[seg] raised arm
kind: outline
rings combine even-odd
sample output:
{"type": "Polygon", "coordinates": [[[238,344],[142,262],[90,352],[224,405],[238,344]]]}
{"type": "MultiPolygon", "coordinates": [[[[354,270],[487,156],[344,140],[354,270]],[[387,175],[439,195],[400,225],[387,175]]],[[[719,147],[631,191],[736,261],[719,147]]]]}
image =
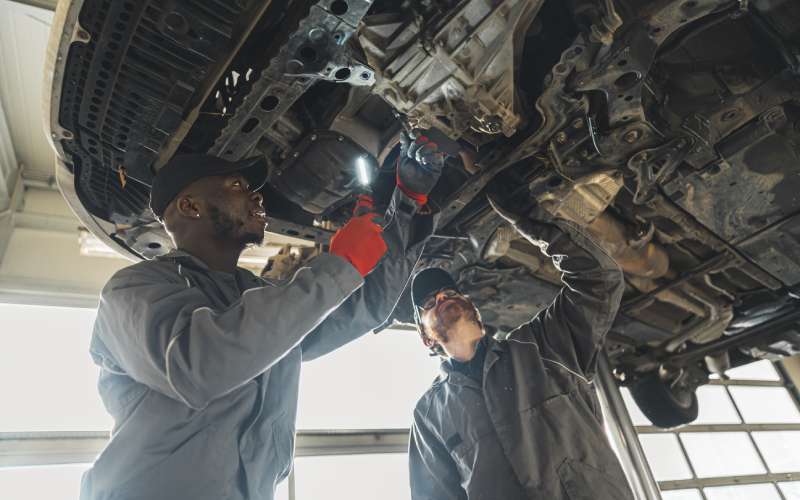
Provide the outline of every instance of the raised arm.
{"type": "Polygon", "coordinates": [[[396,189],[386,213],[384,230],[382,234],[388,250],[382,261],[365,279],[364,286],[354,293],[303,341],[302,346],[304,360],[311,360],[326,354],[367,333],[384,323],[393,311],[423,250],[425,243],[434,230],[433,216],[415,215],[417,209],[416,202],[410,198],[400,189],[396,189]]]}
{"type": "Polygon", "coordinates": [[[552,259],[555,266],[562,274],[563,287],[553,302],[533,319],[530,325],[542,350],[560,357],[561,361],[591,378],[595,372],[597,355],[606,335],[616,316],[624,288],[623,275],[616,262],[598,245],[588,238],[580,228],[568,221],[556,219],[549,223],[539,222],[509,214],[493,203],[494,209],[513,225],[518,232],[552,259]]]}
{"type": "Polygon", "coordinates": [[[397,168],[397,185],[386,213],[383,237],[389,249],[381,263],[366,279],[364,287],[355,294],[329,317],[302,345],[304,360],[311,360],[328,353],[361,336],[384,323],[395,307],[421,254],[427,238],[434,232],[433,217],[416,215],[418,208],[426,204],[428,195],[439,179],[444,163],[444,156],[438,150],[438,146],[421,135],[413,139],[403,133],[397,168]]]}
{"type": "Polygon", "coordinates": [[[338,306],[363,284],[361,276],[344,258],[324,254],[298,272],[292,281],[282,286],[269,286],[247,290],[236,303],[223,310],[213,309],[209,300],[199,288],[191,286],[178,275],[173,279],[151,266],[140,264],[119,271],[104,288],[95,324],[92,350],[94,356],[107,357],[103,364],[123,371],[132,378],[195,409],[201,409],[211,401],[239,387],[272,366],[296,346],[338,306]]]}

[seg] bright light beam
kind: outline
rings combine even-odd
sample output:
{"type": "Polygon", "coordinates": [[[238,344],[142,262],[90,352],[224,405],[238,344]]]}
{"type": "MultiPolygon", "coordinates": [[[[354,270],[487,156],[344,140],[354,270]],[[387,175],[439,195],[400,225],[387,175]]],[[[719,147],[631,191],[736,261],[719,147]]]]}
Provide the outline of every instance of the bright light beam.
{"type": "Polygon", "coordinates": [[[365,187],[370,185],[370,179],[367,160],[363,157],[358,157],[356,161],[356,166],[358,179],[360,184],[365,187]]]}

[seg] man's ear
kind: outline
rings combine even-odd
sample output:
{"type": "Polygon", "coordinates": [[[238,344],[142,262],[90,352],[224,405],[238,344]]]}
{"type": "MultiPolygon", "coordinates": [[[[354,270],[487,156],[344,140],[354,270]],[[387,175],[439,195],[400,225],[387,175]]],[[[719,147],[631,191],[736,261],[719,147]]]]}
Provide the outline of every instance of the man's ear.
{"type": "Polygon", "coordinates": [[[177,199],[175,204],[177,212],[182,216],[192,219],[196,219],[201,217],[201,213],[199,205],[192,197],[193,196],[186,194],[188,195],[180,195],[177,199]]]}
{"type": "Polygon", "coordinates": [[[431,349],[436,345],[436,341],[427,336],[426,334],[422,333],[421,336],[423,343],[427,348],[431,349]]]}

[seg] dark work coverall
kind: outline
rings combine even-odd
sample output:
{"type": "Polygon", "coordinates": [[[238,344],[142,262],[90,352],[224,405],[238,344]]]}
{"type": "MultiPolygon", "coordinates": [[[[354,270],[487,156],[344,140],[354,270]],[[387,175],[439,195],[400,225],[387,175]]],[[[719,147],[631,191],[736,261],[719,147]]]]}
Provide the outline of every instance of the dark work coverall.
{"type": "Polygon", "coordinates": [[[416,406],[410,445],[410,474],[413,500],[515,500],[519,499],[624,500],[633,498],[621,467],[605,436],[600,408],[592,381],[601,344],[616,315],[623,290],[623,275],[611,257],[573,226],[565,222],[557,222],[569,235],[550,224],[535,224],[537,239],[548,245],[546,251],[562,273],[564,287],[551,305],[505,337],[486,338],[482,377],[468,377],[469,370],[456,370],[448,360],[442,364],[442,372],[416,406]]]}

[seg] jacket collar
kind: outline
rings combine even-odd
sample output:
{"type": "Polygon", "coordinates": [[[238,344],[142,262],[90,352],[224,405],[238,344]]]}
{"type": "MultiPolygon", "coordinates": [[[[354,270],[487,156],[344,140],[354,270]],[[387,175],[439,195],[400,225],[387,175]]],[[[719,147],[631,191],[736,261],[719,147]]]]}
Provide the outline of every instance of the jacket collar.
{"type": "Polygon", "coordinates": [[[460,372],[453,370],[448,360],[444,360],[440,365],[440,374],[439,383],[448,383],[459,386],[470,386],[480,388],[479,384],[471,378],[460,372]]]}
{"type": "Polygon", "coordinates": [[[156,259],[161,260],[169,260],[184,263],[191,263],[195,267],[205,270],[210,271],[207,265],[202,261],[184,250],[178,249],[174,249],[165,254],[157,256],[156,259]]]}
{"type": "MultiPolygon", "coordinates": [[[[484,372],[484,378],[493,365],[500,357],[503,351],[502,343],[498,340],[505,338],[505,334],[494,329],[487,330],[487,350],[483,368],[484,372]]],[[[465,375],[453,369],[449,360],[443,360],[440,365],[440,376],[437,383],[449,382],[455,385],[480,387],[477,382],[465,375]]]]}
{"type": "Polygon", "coordinates": [[[502,332],[496,331],[488,347],[488,350],[484,364],[484,378],[492,367],[500,358],[503,352],[503,344],[502,340],[504,340],[507,334],[502,332]]]}
{"type": "MultiPolygon", "coordinates": [[[[205,262],[184,250],[178,249],[174,249],[167,253],[156,257],[159,260],[171,261],[179,264],[186,265],[209,274],[218,273],[214,271],[210,270],[205,262]]],[[[236,275],[247,279],[256,281],[260,279],[250,271],[240,267],[236,267],[236,275]]]]}

